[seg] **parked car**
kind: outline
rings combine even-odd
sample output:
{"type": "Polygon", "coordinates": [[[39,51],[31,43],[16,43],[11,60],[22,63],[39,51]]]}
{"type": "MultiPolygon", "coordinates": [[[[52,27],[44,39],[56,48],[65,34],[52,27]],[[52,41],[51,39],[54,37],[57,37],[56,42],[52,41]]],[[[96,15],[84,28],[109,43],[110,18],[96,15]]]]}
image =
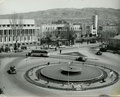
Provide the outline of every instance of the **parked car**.
{"type": "Polygon", "coordinates": [[[101,53],[102,52],[106,52],[107,50],[107,48],[100,48],[101,53]]]}
{"type": "Polygon", "coordinates": [[[86,62],[87,60],[87,58],[81,56],[75,59],[78,61],[86,62]]]}
{"type": "Polygon", "coordinates": [[[10,74],[16,74],[17,72],[16,71],[16,67],[15,66],[11,66],[9,70],[7,71],[9,75],[10,74]]]}
{"type": "Polygon", "coordinates": [[[102,52],[100,51],[98,51],[94,54],[98,55],[102,55],[102,52]]]}

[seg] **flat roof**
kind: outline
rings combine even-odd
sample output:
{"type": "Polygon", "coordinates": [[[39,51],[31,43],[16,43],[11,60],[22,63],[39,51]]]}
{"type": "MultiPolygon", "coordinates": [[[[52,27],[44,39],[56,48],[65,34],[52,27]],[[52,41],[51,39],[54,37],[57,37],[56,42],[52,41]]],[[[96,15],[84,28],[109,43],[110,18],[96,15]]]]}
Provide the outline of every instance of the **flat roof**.
{"type": "MultiPolygon", "coordinates": [[[[23,19],[23,24],[35,24],[35,21],[32,19],[23,19]]],[[[0,24],[10,24],[11,19],[0,19],[0,24]]],[[[19,19],[16,20],[19,21],[19,19]]]]}

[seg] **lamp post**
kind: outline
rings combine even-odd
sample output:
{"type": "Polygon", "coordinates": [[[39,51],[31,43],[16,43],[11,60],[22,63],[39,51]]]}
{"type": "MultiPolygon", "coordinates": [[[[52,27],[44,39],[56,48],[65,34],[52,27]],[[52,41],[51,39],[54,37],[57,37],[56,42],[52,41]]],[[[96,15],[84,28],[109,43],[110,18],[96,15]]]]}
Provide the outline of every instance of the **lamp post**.
{"type": "Polygon", "coordinates": [[[69,67],[71,63],[69,61],[68,66],[68,90],[69,88],[69,67]]]}

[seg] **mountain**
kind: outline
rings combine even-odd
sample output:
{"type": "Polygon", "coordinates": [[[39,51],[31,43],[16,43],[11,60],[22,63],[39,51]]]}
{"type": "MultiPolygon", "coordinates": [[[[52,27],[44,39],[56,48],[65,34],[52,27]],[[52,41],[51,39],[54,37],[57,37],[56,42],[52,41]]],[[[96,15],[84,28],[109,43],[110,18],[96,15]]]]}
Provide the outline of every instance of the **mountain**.
{"type": "MultiPolygon", "coordinates": [[[[35,19],[37,23],[37,24],[44,23],[51,23],[52,21],[56,21],[60,19],[65,19],[66,21],[74,23],[85,22],[91,23],[92,19],[92,16],[96,14],[100,17],[99,18],[100,24],[116,24],[120,19],[120,9],[103,8],[85,8],[81,9],[69,8],[63,8],[61,9],[53,9],[41,11],[37,11],[24,13],[16,13],[20,15],[21,15],[26,19],[35,19]]],[[[10,16],[10,14],[5,14],[7,15],[0,15],[0,19],[8,19],[10,16]]]]}

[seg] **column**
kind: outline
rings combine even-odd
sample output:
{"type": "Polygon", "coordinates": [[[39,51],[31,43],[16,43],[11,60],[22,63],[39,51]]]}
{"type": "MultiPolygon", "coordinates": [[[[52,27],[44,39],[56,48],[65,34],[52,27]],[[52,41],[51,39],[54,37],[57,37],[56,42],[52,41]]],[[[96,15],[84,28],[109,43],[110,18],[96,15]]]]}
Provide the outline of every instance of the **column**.
{"type": "Polygon", "coordinates": [[[9,30],[8,28],[7,33],[8,33],[7,36],[7,42],[9,45],[9,30]]]}
{"type": "Polygon", "coordinates": [[[2,39],[3,42],[3,46],[4,44],[4,29],[3,32],[3,41],[2,39]]]}

